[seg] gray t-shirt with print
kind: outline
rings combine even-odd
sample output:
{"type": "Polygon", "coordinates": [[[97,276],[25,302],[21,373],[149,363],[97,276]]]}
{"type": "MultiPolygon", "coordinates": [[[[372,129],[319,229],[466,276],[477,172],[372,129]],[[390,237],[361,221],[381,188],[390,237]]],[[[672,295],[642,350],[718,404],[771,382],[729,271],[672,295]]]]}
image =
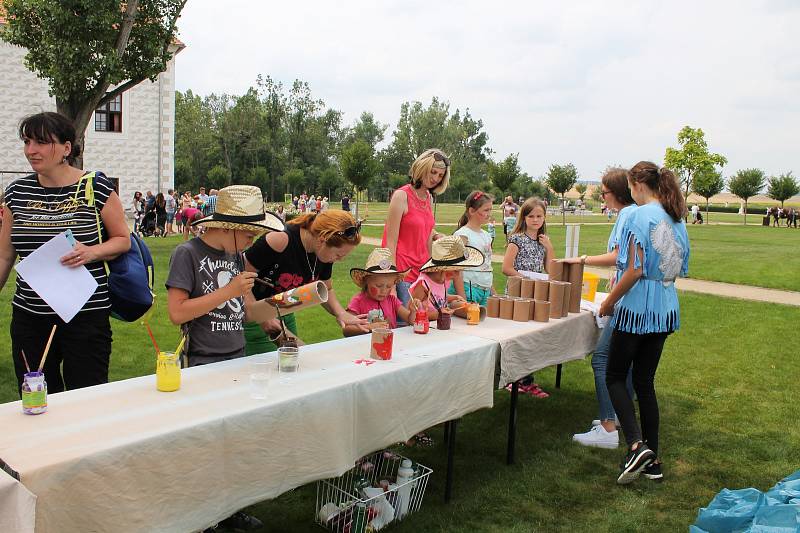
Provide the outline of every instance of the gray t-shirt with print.
{"type": "MultiPolygon", "coordinates": [[[[165,284],[167,288],[176,288],[186,290],[192,299],[211,293],[227,284],[240,273],[236,256],[213,248],[197,237],[175,248],[170,259],[170,270],[165,284]]],[[[243,356],[245,343],[243,328],[244,310],[243,299],[239,297],[224,302],[208,313],[191,321],[188,326],[190,343],[188,352],[190,356],[212,356],[226,359],[243,356]]]]}

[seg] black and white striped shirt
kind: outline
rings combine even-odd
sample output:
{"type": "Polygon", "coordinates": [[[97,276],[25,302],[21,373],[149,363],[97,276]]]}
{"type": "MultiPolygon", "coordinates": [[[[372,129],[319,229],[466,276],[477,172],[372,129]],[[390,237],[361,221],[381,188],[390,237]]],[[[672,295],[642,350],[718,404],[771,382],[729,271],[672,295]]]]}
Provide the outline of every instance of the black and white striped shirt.
{"type": "MultiPolygon", "coordinates": [[[[6,206],[13,214],[11,241],[21,261],[40,246],[58,234],[70,228],[76,240],[88,246],[99,244],[95,208],[87,205],[85,194],[86,179],[80,180],[80,192],[76,195],[78,183],[61,187],[44,187],[39,182],[37,173],[16,180],[7,187],[5,193],[6,206]]],[[[21,277],[17,276],[13,305],[32,313],[44,315],[56,314],[21,277]]],[[[84,311],[107,309],[110,305],[104,263],[100,261],[85,265],[98,283],[96,291],[80,310],[84,311]]],[[[95,206],[98,211],[102,210],[114,187],[104,174],[97,172],[93,183],[95,206]]],[[[100,226],[106,239],[105,229],[100,218],[100,226]]]]}

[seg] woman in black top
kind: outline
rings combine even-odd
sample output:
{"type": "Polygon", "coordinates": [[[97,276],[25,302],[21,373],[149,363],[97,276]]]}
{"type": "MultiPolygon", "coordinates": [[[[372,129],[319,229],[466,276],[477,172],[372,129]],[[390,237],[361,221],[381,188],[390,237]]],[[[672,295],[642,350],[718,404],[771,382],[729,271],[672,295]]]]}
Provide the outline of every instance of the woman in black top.
{"type": "MultiPolygon", "coordinates": [[[[340,326],[353,325],[362,327],[364,332],[368,331],[366,317],[356,317],[347,312],[336,299],[331,280],[332,264],[343,259],[360,243],[359,225],[350,213],[339,210],[329,210],[322,213],[311,213],[303,215],[288,222],[285,231],[270,233],[260,238],[245,253],[247,270],[258,272],[260,278],[269,280],[274,285],[274,289],[258,285],[253,289],[257,299],[262,299],[317,280],[324,281],[328,289],[328,301],[322,306],[338,321],[340,326]]],[[[265,335],[274,337],[282,331],[278,320],[271,320],[261,324],[245,323],[246,349],[248,355],[273,351],[278,348],[265,335]]],[[[297,329],[293,313],[284,317],[284,325],[296,335],[297,329]]]]}
{"type": "Polygon", "coordinates": [[[157,235],[165,237],[166,209],[166,200],[163,193],[159,192],[155,200],[153,209],[154,209],[156,216],[157,235]]]}
{"type": "Polygon", "coordinates": [[[5,193],[6,206],[0,237],[0,289],[4,286],[17,256],[23,259],[54,237],[69,229],[77,241],[72,250],[60,258],[62,265],[72,268],[85,266],[98,283],[96,290],[82,308],[68,323],[64,323],[50,306],[22,278],[17,276],[11,323],[12,355],[19,385],[26,370],[19,352],[23,349],[31,367],[37,367],[53,325],[58,325],[44,368],[45,377],[50,393],[107,382],[111,348],[110,307],[106,273],[103,263],[129,250],[130,244],[129,233],[121,202],[110,181],[99,171],[91,178],[82,170],[71,166],[81,149],[75,144],[76,132],[70,121],[57,113],[47,112],[26,117],[19,126],[19,135],[24,144],[24,153],[35,173],[11,182],[5,193]],[[100,244],[95,209],[99,214],[100,228],[104,235],[100,244]],[[94,206],[86,200],[94,196],[94,206]]]}

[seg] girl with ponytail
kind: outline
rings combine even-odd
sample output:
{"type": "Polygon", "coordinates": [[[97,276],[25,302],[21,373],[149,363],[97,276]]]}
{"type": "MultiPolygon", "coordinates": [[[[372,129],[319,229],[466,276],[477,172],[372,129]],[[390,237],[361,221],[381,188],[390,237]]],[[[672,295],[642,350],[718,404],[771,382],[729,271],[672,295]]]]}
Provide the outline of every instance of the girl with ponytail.
{"type": "Polygon", "coordinates": [[[628,218],[620,232],[616,267],[623,274],[599,309],[601,316],[613,315],[609,357],[607,365],[606,382],[612,403],[622,428],[629,449],[617,478],[619,484],[631,483],[643,472],[648,479],[663,479],[659,458],[659,410],[654,387],[654,379],[665,341],[670,333],[678,330],[680,325],[679,305],[674,282],[678,276],[685,276],[688,270],[689,242],[683,217],[686,213],[686,207],[673,172],[643,160],[628,170],[628,182],[632,196],[638,206],[628,218]],[[633,402],[624,382],[631,367],[640,413],[640,423],[636,420],[633,402]]]}
{"type": "Polygon", "coordinates": [[[491,263],[492,249],[492,239],[488,232],[481,227],[488,222],[492,211],[493,196],[481,191],[473,191],[467,197],[465,204],[465,210],[458,222],[458,228],[454,234],[466,238],[467,244],[481,251],[484,256],[483,264],[473,270],[466,270],[457,274],[449,290],[450,294],[456,294],[467,300],[485,306],[489,296],[495,292],[493,286],[493,272],[491,263]]]}

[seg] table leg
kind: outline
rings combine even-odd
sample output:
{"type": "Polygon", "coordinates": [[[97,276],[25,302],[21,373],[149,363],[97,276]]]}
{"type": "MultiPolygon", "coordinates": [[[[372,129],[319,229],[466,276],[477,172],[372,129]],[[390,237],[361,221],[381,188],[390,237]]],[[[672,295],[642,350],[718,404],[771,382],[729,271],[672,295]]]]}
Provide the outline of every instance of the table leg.
{"type": "Polygon", "coordinates": [[[557,364],[556,371],[556,379],[555,386],[556,388],[560,388],[561,384],[562,366],[562,364],[557,364]]]}
{"type": "Polygon", "coordinates": [[[453,463],[455,447],[455,441],[457,424],[458,420],[453,420],[446,422],[445,429],[447,437],[447,458],[446,481],[444,499],[445,503],[449,503],[452,495],[453,475],[453,463]]]}
{"type": "Polygon", "coordinates": [[[512,383],[510,407],[507,449],[507,464],[510,465],[514,463],[515,453],[515,438],[516,430],[517,406],[519,387],[519,380],[512,383]]]}

